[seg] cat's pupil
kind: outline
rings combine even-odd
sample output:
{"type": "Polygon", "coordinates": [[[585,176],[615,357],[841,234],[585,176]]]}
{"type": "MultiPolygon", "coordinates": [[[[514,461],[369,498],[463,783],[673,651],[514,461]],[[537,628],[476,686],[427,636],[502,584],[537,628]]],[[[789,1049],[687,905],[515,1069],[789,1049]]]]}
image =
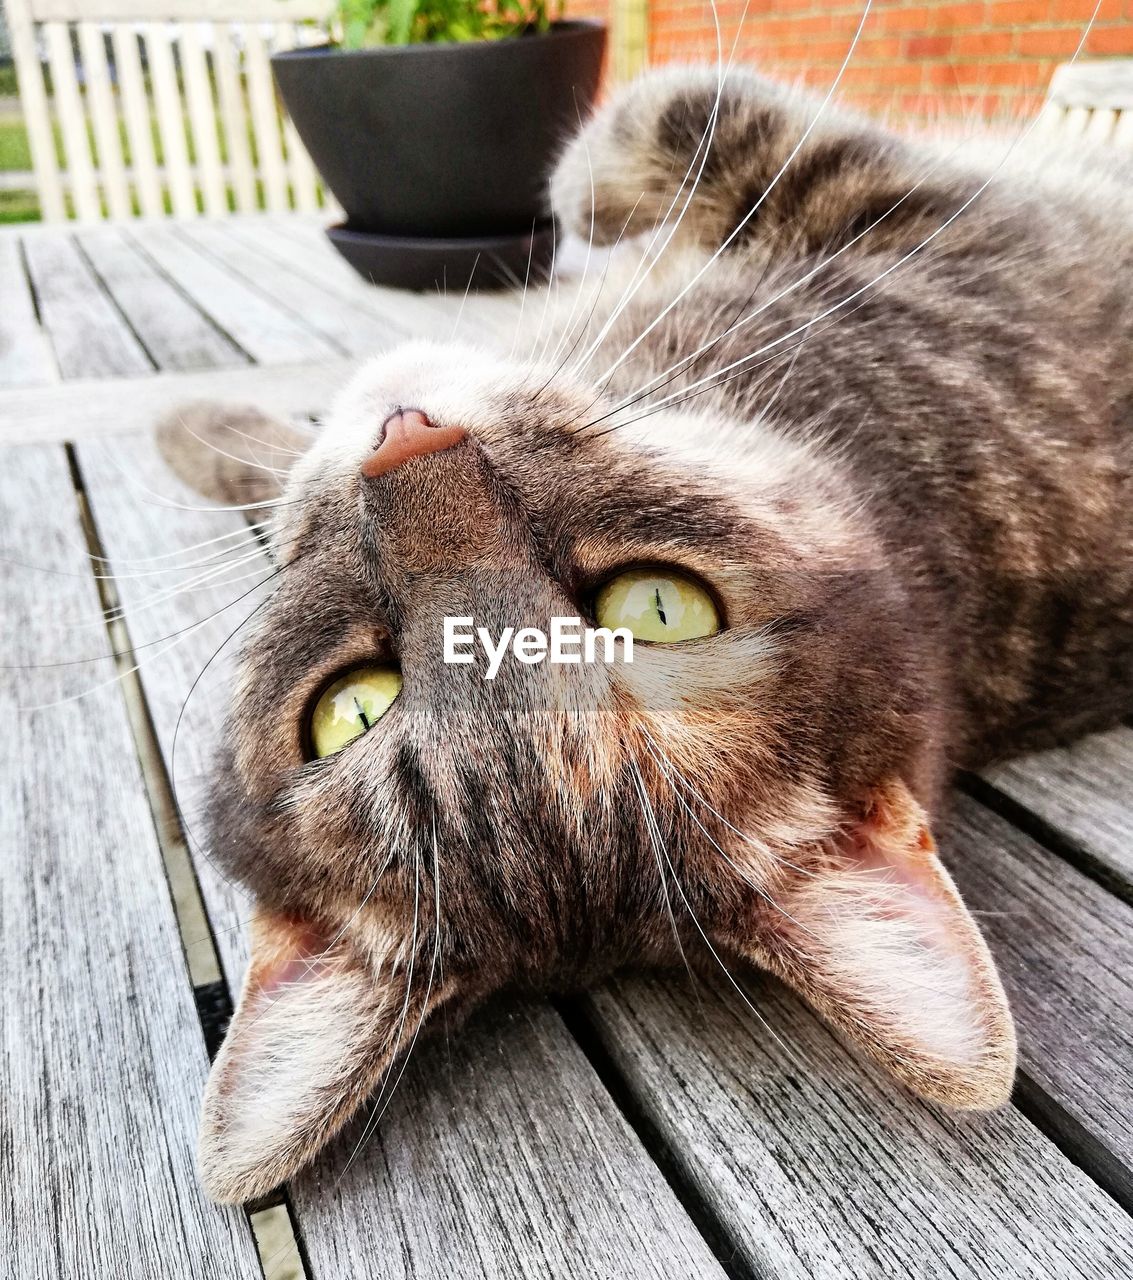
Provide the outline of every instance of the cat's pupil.
{"type": "Polygon", "coordinates": [[[667,620],[659,587],[655,589],[655,603],[658,616],[662,624],[667,626],[667,620]]]}

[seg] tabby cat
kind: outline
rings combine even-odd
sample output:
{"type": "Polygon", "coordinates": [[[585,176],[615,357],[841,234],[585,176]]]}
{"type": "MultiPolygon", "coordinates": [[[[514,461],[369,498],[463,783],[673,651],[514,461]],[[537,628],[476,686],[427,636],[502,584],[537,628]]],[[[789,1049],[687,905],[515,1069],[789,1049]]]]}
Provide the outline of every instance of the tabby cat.
{"type": "Polygon", "coordinates": [[[992,1108],[1008,1098],[1016,1059],[1012,1020],[988,950],[936,853],[932,833],[951,773],[1112,723],[1133,706],[1133,183],[1088,155],[1038,158],[1026,141],[997,161],[987,148],[905,140],[741,72],[686,68],[651,75],[613,96],[567,148],[551,185],[559,222],[595,245],[629,242],[560,316],[559,340],[544,335],[541,303],[530,297],[515,359],[472,345],[416,343],[375,359],[341,395],[314,441],[248,411],[192,406],[162,427],[162,446],[176,469],[216,497],[272,505],[273,593],[249,623],[214,789],[212,856],[258,900],[250,972],[205,1098],[199,1164],[211,1196],[236,1202],[266,1191],[308,1160],[385,1080],[443,1009],[448,1025],[499,989],[575,989],[626,965],[755,964],[777,975],[911,1090],[957,1108],[992,1108]],[[443,619],[469,616],[495,633],[567,616],[633,632],[634,663],[500,666],[443,662],[443,619]],[[248,437],[298,455],[280,496],[248,437]]]}

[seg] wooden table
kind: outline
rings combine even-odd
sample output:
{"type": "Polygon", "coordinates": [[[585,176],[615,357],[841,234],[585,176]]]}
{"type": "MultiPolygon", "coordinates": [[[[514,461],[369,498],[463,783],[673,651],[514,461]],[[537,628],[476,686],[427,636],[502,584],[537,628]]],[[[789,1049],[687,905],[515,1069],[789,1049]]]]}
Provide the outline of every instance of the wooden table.
{"type": "MultiPolygon", "coordinates": [[[[956,1117],[911,1100],[844,1050],[806,1010],[769,980],[744,979],[780,1044],[726,987],[667,978],[614,981],[584,1001],[497,1006],[461,1035],[418,1052],[380,1129],[351,1164],[357,1128],[286,1189],[250,1213],[207,1204],[192,1172],[198,1098],[243,965],[247,901],[212,869],[195,831],[210,754],[225,703],[226,638],[254,605],[265,562],[238,513],[209,511],[161,466],[147,433],[157,414],[195,395],[253,401],[276,413],[318,413],[361,356],[415,333],[451,333],[460,301],[368,289],[337,260],[309,221],[259,219],[6,231],[0,238],[0,593],[3,633],[0,835],[5,1060],[0,1117],[0,1246],[21,1277],[246,1277],[307,1274],[316,1278],[619,1277],[1120,1277],[1133,1273],[1133,731],[1128,728],[970,780],[958,795],[944,850],[997,955],[1019,1022],[1022,1066],[1015,1106],[991,1117],[956,1117]],[[194,562],[227,545],[240,565],[215,579],[194,562]]],[[[506,333],[517,315],[513,299],[471,299],[460,325],[506,333]]]]}

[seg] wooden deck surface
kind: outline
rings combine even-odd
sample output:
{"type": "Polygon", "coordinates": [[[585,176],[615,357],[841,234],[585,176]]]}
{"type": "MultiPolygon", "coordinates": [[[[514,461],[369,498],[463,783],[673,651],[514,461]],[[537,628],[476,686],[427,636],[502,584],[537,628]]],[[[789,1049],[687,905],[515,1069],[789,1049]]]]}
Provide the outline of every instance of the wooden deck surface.
{"type": "MultiPolygon", "coordinates": [[[[157,414],[192,396],[250,400],[278,413],[317,414],[362,357],[413,334],[450,334],[461,301],[365,287],[304,219],[229,220],[0,233],[0,711],[0,941],[5,989],[0,1124],[0,1243],[21,1277],[258,1277],[554,1278],[826,1277],[1133,1277],[1133,730],[1126,728],[965,781],[943,839],[944,852],[998,959],[1019,1021],[1022,1067],[1014,1106],[992,1117],[959,1117],[916,1102],[850,1055],[801,1005],[770,980],[742,980],[771,1028],[760,1027],[731,988],[667,978],[617,980],[582,1001],[495,1006],[452,1042],[441,1039],[416,1055],[380,1128],[352,1162],[358,1125],[280,1195],[300,1247],[267,1230],[265,1214],[210,1206],[193,1177],[196,1110],[208,1062],[242,970],[248,901],[211,867],[195,824],[226,693],[228,635],[255,605],[266,562],[238,513],[210,511],[163,467],[147,433],[157,414]],[[187,550],[207,540],[244,559],[236,573],[211,581],[187,550]]],[[[471,298],[459,320],[464,332],[511,340],[515,301],[471,298]]]]}

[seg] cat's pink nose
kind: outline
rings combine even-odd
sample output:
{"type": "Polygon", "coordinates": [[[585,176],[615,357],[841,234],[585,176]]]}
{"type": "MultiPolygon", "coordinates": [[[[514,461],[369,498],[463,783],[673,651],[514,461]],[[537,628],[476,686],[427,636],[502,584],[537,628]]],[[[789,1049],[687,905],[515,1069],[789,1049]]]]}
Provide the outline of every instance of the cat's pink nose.
{"type": "Polygon", "coordinates": [[[423,412],[415,409],[399,409],[390,415],[382,426],[375,449],[362,464],[361,470],[364,477],[373,478],[389,472],[407,460],[450,448],[464,440],[467,434],[463,427],[434,425],[423,412]]]}

